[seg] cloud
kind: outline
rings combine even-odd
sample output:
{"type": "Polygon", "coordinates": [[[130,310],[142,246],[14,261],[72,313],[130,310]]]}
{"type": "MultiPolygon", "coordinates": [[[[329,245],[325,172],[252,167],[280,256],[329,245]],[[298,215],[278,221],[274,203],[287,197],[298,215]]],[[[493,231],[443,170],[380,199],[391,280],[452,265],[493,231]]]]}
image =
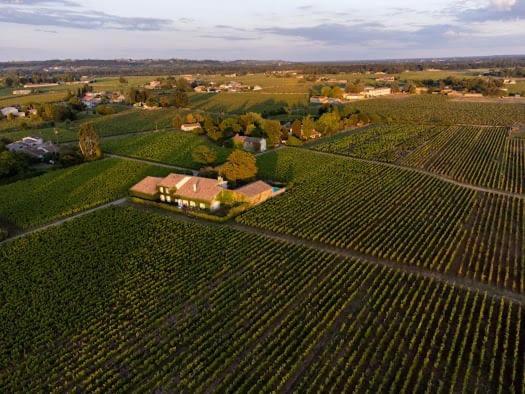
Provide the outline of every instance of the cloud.
{"type": "Polygon", "coordinates": [[[69,7],[78,7],[81,5],[77,2],[68,0],[0,0],[0,5],[2,4],[22,6],[50,5],[57,5],[69,7]]]}
{"type": "Polygon", "coordinates": [[[467,33],[468,29],[464,27],[460,27],[447,24],[441,25],[434,25],[424,26],[414,31],[410,31],[390,29],[381,24],[376,22],[364,23],[347,25],[343,24],[322,24],[315,26],[288,28],[282,28],[278,27],[257,29],[259,32],[271,34],[301,38],[313,42],[319,42],[330,45],[361,45],[395,43],[396,46],[403,45],[407,46],[420,44],[431,45],[439,43],[461,34],[467,33]]]}
{"type": "Polygon", "coordinates": [[[36,32],[41,32],[54,34],[58,34],[59,33],[55,30],[38,29],[35,29],[36,32]]]}
{"type": "Polygon", "coordinates": [[[480,22],[491,21],[499,21],[518,20],[525,19],[525,0],[491,0],[487,6],[476,8],[465,9],[458,12],[457,17],[460,21],[480,22]]]}
{"type": "Polygon", "coordinates": [[[0,22],[37,26],[49,26],[69,28],[86,29],[90,30],[101,29],[152,31],[168,30],[172,27],[173,21],[168,19],[151,18],[143,17],[123,17],[96,11],[86,10],[55,9],[47,8],[32,8],[30,9],[18,7],[6,6],[8,7],[0,7],[0,22]]]}
{"type": "Polygon", "coordinates": [[[199,37],[203,38],[220,39],[230,41],[252,41],[258,39],[254,37],[243,37],[231,35],[213,35],[209,34],[207,35],[200,35],[199,37]]]}

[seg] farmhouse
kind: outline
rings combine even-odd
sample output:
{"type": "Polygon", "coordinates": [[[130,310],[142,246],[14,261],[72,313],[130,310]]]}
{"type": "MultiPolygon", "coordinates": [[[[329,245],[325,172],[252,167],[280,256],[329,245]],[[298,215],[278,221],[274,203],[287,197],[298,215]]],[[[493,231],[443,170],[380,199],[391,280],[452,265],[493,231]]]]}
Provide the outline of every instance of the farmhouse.
{"type": "Polygon", "coordinates": [[[263,202],[274,196],[274,192],[273,187],[262,181],[257,181],[241,187],[235,190],[234,193],[237,194],[239,199],[250,203],[255,205],[263,202]]]}
{"type": "Polygon", "coordinates": [[[145,88],[150,90],[161,89],[161,82],[156,80],[152,81],[149,84],[145,85],[145,88]]]}
{"type": "Polygon", "coordinates": [[[2,116],[7,117],[10,115],[17,117],[25,117],[25,113],[23,112],[19,112],[18,108],[14,107],[5,107],[0,110],[2,116]]]}
{"type": "MultiPolygon", "coordinates": [[[[164,178],[154,177],[149,176],[145,178],[130,189],[130,193],[135,196],[144,199],[172,204],[180,208],[184,208],[206,210],[213,212],[218,210],[221,206],[221,198],[224,192],[228,190],[228,183],[222,178],[213,179],[173,173],[164,178]]],[[[262,181],[255,181],[238,189],[230,190],[236,201],[249,203],[254,205],[263,202],[272,197],[283,192],[284,188],[276,190],[266,183],[262,181]]]]}
{"type": "Polygon", "coordinates": [[[184,131],[193,131],[201,128],[201,127],[200,123],[187,123],[181,125],[181,130],[184,131]]]}
{"type": "Polygon", "coordinates": [[[247,151],[256,152],[263,152],[267,150],[267,142],[265,138],[260,138],[245,136],[241,136],[237,133],[233,138],[233,142],[235,146],[238,146],[247,151]]]}
{"type": "Polygon", "coordinates": [[[393,82],[395,81],[395,77],[393,76],[380,76],[382,77],[377,77],[375,80],[379,82],[393,82]]]}
{"type": "Polygon", "coordinates": [[[13,90],[12,94],[15,95],[28,95],[32,93],[32,90],[30,89],[22,89],[18,90],[13,90]]]}
{"type": "Polygon", "coordinates": [[[147,177],[135,185],[130,190],[131,193],[139,197],[174,204],[181,208],[193,208],[214,211],[220,208],[220,203],[219,198],[222,192],[227,187],[227,183],[220,179],[212,179],[173,173],[164,178],[147,177]]]}
{"type": "Polygon", "coordinates": [[[346,100],[362,100],[366,98],[363,96],[364,95],[352,93],[346,93],[348,94],[344,94],[343,98],[346,100]]]}
{"type": "Polygon", "coordinates": [[[504,79],[503,84],[508,85],[515,85],[517,83],[516,80],[512,79],[504,79]]]}
{"type": "Polygon", "coordinates": [[[376,97],[386,95],[390,95],[391,93],[391,88],[389,87],[377,88],[369,87],[365,87],[365,89],[363,93],[362,94],[366,97],[376,97]]]}
{"type": "Polygon", "coordinates": [[[328,97],[324,96],[312,96],[310,99],[310,103],[317,104],[327,104],[328,102],[328,97]]]}
{"type": "Polygon", "coordinates": [[[10,144],[6,145],[6,149],[10,151],[10,152],[23,153],[33,158],[41,160],[47,157],[45,156],[58,154],[59,150],[57,146],[50,142],[44,142],[42,138],[36,137],[25,137],[21,140],[17,141],[10,144]]]}
{"type": "Polygon", "coordinates": [[[31,84],[26,84],[25,83],[24,88],[37,88],[52,87],[60,85],[57,83],[40,83],[35,84],[29,83],[31,84]]]}

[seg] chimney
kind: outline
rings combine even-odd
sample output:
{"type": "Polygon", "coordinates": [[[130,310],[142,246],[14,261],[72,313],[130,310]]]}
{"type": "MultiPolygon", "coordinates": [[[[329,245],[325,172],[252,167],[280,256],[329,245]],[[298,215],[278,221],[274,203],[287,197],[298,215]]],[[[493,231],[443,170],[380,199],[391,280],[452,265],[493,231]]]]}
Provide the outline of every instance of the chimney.
{"type": "Polygon", "coordinates": [[[198,179],[193,185],[193,192],[195,192],[195,194],[198,190],[198,181],[199,183],[198,179]]]}

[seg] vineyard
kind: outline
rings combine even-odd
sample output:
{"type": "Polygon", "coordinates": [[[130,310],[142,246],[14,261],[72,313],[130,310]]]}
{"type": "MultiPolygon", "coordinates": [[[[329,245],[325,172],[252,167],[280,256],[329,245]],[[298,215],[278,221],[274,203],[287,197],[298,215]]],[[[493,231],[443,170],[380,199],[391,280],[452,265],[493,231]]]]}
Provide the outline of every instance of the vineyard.
{"type": "Polygon", "coordinates": [[[368,159],[392,162],[404,157],[443,131],[444,127],[426,126],[402,125],[392,125],[394,126],[383,125],[375,126],[359,129],[337,134],[328,138],[324,138],[309,145],[310,148],[315,150],[352,156],[368,159]]]}
{"type": "Polygon", "coordinates": [[[445,97],[433,95],[421,95],[408,97],[404,99],[374,99],[350,104],[351,108],[360,110],[368,114],[374,114],[380,117],[382,123],[429,125],[451,125],[460,124],[508,126],[517,123],[525,123],[525,104],[460,102],[450,100],[445,97]]]}
{"type": "Polygon", "coordinates": [[[392,391],[397,392],[523,392],[525,385],[525,311],[521,305],[388,269],[222,227],[187,224],[128,208],[110,208],[0,247],[0,287],[3,301],[0,305],[0,384],[3,392],[72,391],[126,392],[131,390],[153,392],[326,392],[392,391]]]}
{"type": "Polygon", "coordinates": [[[260,92],[249,92],[247,93],[230,93],[208,94],[194,94],[190,95],[190,105],[192,108],[216,113],[228,113],[243,114],[247,112],[252,112],[265,113],[280,110],[284,107],[288,107],[292,108],[299,107],[306,107],[308,104],[308,95],[305,93],[277,93],[267,94],[260,92]]]}
{"type": "Polygon", "coordinates": [[[497,127],[466,127],[456,126],[448,129],[401,161],[402,164],[417,167],[464,182],[496,189],[501,189],[520,194],[525,192],[525,139],[511,138],[507,128],[497,127]]]}
{"type": "Polygon", "coordinates": [[[109,140],[103,144],[104,150],[113,153],[142,159],[171,164],[188,168],[200,168],[199,164],[194,162],[192,158],[192,150],[199,145],[205,145],[217,154],[217,163],[221,163],[225,161],[231,150],[212,143],[200,136],[188,133],[177,131],[164,131],[161,132],[130,136],[109,140]]]}
{"type": "Polygon", "coordinates": [[[284,149],[258,157],[260,177],[291,182],[285,194],[247,212],[236,219],[243,224],[360,252],[377,259],[382,259],[448,273],[473,277],[481,282],[493,284],[518,292],[525,292],[525,233],[523,229],[525,222],[525,208],[522,199],[507,197],[490,198],[484,203],[485,194],[413,172],[366,163],[340,157],[331,157],[298,149],[284,149]]]}
{"type": "Polygon", "coordinates": [[[116,159],[105,159],[99,161],[50,172],[38,177],[20,181],[0,187],[0,217],[21,228],[28,228],[47,223],[67,216],[117,199],[126,196],[130,187],[147,175],[155,175],[160,176],[168,174],[168,169],[155,167],[133,162],[116,159]]]}

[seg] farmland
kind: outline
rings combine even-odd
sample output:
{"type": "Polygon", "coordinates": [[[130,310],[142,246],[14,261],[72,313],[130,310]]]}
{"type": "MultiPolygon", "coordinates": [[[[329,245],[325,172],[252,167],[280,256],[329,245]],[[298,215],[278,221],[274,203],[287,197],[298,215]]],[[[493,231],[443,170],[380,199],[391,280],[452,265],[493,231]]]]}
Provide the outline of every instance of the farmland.
{"type": "Polygon", "coordinates": [[[107,141],[103,146],[104,150],[116,154],[165,163],[196,169],[200,168],[199,164],[193,162],[192,155],[192,150],[199,145],[206,145],[217,154],[217,163],[221,163],[225,161],[231,150],[213,144],[203,137],[188,133],[177,131],[164,131],[132,136],[127,136],[107,141]]]}
{"type": "Polygon", "coordinates": [[[15,105],[26,105],[34,103],[39,103],[43,104],[46,103],[59,102],[64,100],[67,94],[65,91],[52,91],[38,94],[32,94],[25,96],[16,96],[0,97],[0,107],[3,107],[15,105]]]}
{"type": "Polygon", "coordinates": [[[308,103],[308,95],[304,93],[285,93],[274,93],[266,94],[262,92],[250,92],[246,93],[230,93],[208,94],[192,94],[190,97],[190,106],[195,109],[198,109],[216,113],[233,113],[240,114],[250,112],[268,113],[274,111],[280,110],[284,107],[295,108],[300,108],[307,107],[308,103]]]}
{"type": "Polygon", "coordinates": [[[299,149],[284,149],[258,158],[261,178],[273,177],[291,183],[287,193],[241,215],[237,220],[247,225],[360,252],[372,257],[462,276],[474,276],[477,280],[525,293],[525,254],[523,249],[525,216],[524,200],[510,197],[490,198],[480,206],[480,202],[487,197],[482,193],[411,171],[358,162],[341,157],[332,157],[299,149]],[[457,263],[461,257],[467,261],[475,260],[476,264],[457,263]],[[494,215],[501,210],[506,215],[494,215]]]}
{"type": "Polygon", "coordinates": [[[392,162],[404,157],[443,131],[443,127],[430,126],[398,125],[379,125],[361,129],[354,130],[347,132],[338,134],[315,142],[309,145],[310,148],[315,150],[352,156],[369,159],[392,162]]]}
{"type": "Polygon", "coordinates": [[[516,123],[525,123],[525,104],[499,103],[481,103],[453,101],[445,97],[434,95],[409,96],[403,99],[382,98],[358,102],[350,105],[351,108],[358,109],[366,113],[379,115],[382,123],[410,124],[421,125],[448,125],[463,124],[478,125],[507,126],[516,123]]]}
{"type": "Polygon", "coordinates": [[[67,216],[117,199],[126,196],[129,188],[135,183],[147,175],[167,175],[168,170],[137,163],[115,159],[106,159],[96,162],[83,164],[79,166],[53,171],[41,176],[21,181],[0,187],[0,217],[16,226],[24,229],[47,223],[67,216]]]}
{"type": "Polygon", "coordinates": [[[379,125],[335,135],[310,144],[309,147],[315,150],[368,159],[398,163],[407,166],[416,167],[466,183],[490,188],[503,190],[519,194],[525,192],[525,140],[513,136],[508,128],[498,127],[457,126],[449,127],[401,125],[379,125]]]}
{"type": "Polygon", "coordinates": [[[24,391],[154,391],[203,392],[212,387],[217,391],[325,391],[328,387],[337,392],[369,390],[418,391],[522,391],[524,382],[524,306],[393,270],[226,228],[187,224],[131,209],[110,208],[0,247],[0,285],[4,301],[0,306],[0,386],[9,393],[24,387],[24,391]]]}

